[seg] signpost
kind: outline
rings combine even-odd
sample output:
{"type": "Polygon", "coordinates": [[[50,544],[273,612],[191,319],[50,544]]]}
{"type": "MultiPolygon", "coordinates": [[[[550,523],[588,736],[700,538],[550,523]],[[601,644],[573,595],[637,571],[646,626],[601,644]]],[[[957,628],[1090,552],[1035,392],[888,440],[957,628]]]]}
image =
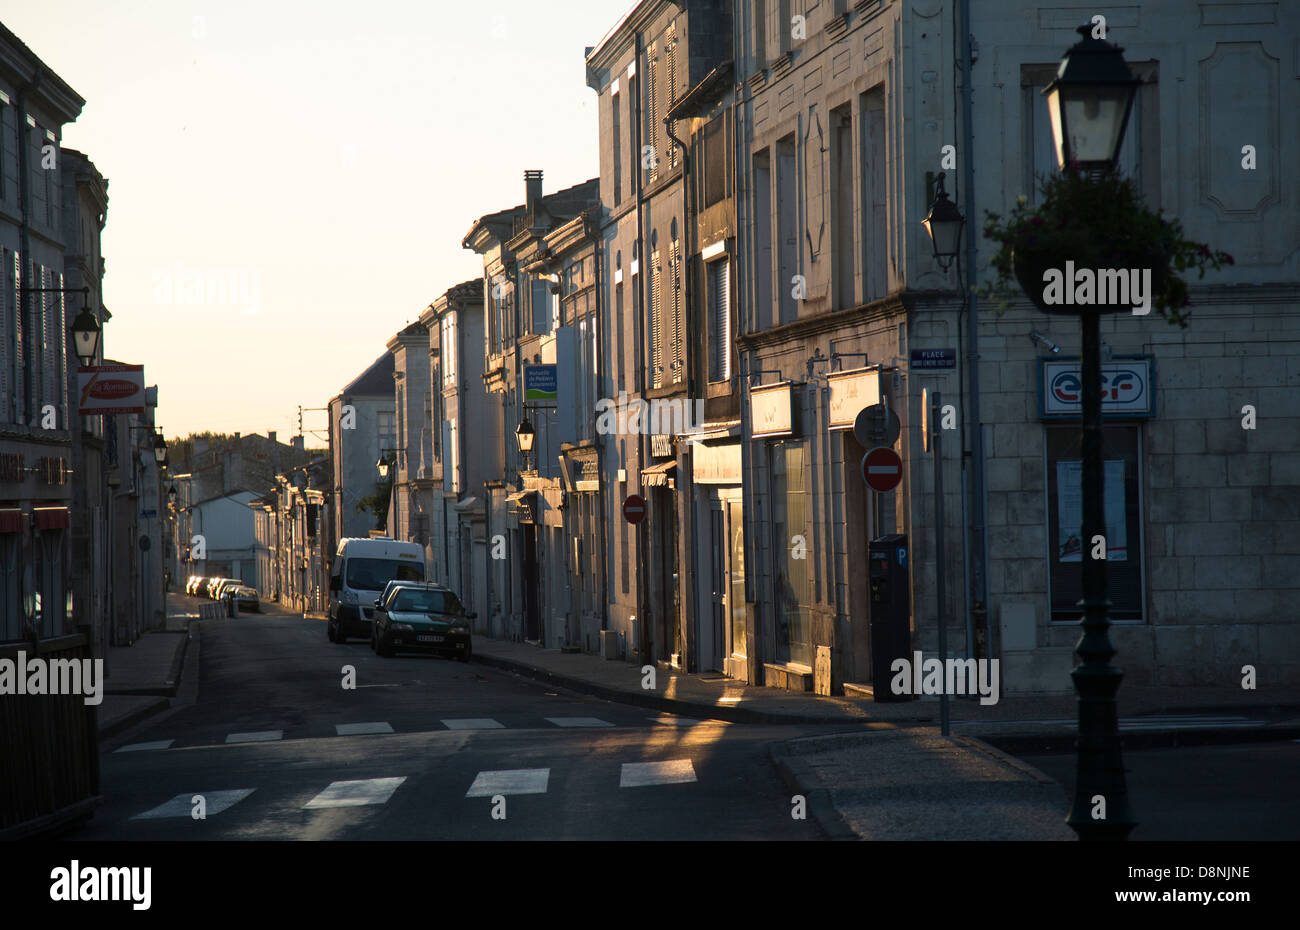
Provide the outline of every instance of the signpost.
{"type": "MultiPolygon", "coordinates": [[[[928,405],[923,422],[923,429],[927,434],[926,448],[933,452],[934,464],[936,555],[936,584],[939,661],[942,667],[947,668],[947,642],[944,606],[946,597],[944,553],[944,511],[940,412],[942,408],[940,392],[923,392],[923,406],[928,405]]],[[[948,695],[946,687],[941,689],[940,700],[941,733],[946,738],[950,733],[948,695]]]]}

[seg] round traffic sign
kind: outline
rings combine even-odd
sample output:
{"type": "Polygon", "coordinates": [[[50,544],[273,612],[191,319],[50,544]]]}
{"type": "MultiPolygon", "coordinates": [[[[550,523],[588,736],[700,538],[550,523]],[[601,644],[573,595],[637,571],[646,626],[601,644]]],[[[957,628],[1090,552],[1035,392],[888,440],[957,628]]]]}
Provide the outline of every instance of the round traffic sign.
{"type": "Polygon", "coordinates": [[[902,478],[902,462],[900,456],[888,447],[877,447],[868,451],[862,461],[861,470],[864,481],[868,487],[877,492],[886,492],[894,490],[900,483],[902,478]]]}
{"type": "Polygon", "coordinates": [[[853,431],[855,436],[863,447],[870,449],[876,446],[892,446],[898,439],[901,433],[901,421],[897,414],[883,402],[863,408],[856,417],[853,431]]]}
{"type": "Polygon", "coordinates": [[[627,522],[634,525],[640,522],[644,519],[646,512],[646,502],[641,496],[633,494],[626,498],[623,505],[623,513],[627,522]]]}

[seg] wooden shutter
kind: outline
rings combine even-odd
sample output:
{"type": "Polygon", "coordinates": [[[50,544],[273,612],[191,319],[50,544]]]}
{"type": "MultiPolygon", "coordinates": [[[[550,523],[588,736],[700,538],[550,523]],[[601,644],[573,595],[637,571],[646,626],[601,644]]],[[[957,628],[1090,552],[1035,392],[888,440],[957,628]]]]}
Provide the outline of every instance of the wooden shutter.
{"type": "Polygon", "coordinates": [[[654,251],[652,257],[651,292],[649,313],[650,319],[650,337],[652,386],[656,388],[661,387],[663,382],[661,343],[661,268],[659,251],[654,251]]]}
{"type": "Polygon", "coordinates": [[[729,296],[729,259],[724,259],[707,264],[709,319],[709,369],[709,380],[715,382],[730,380],[730,350],[731,334],[729,296]]]}
{"type": "Polygon", "coordinates": [[[673,239],[671,245],[671,268],[673,292],[672,297],[672,347],[671,354],[672,380],[674,384],[681,383],[684,379],[684,356],[681,297],[682,293],[681,254],[679,240],[673,239]]]}
{"type": "Polygon", "coordinates": [[[28,337],[27,304],[23,299],[21,289],[23,279],[22,260],[18,252],[10,252],[10,259],[7,263],[6,272],[12,283],[12,305],[14,309],[14,321],[15,343],[13,364],[14,378],[13,386],[14,422],[25,423],[26,405],[25,341],[28,337]]]}
{"type": "MultiPolygon", "coordinates": [[[[676,102],[677,85],[676,62],[676,48],[677,42],[675,34],[670,34],[667,50],[667,107],[669,111],[676,102]]],[[[676,168],[678,161],[678,146],[668,137],[665,142],[669,149],[670,155],[670,168],[676,168]]],[[[669,129],[672,135],[677,135],[676,120],[670,122],[669,129]]]]}
{"type": "Polygon", "coordinates": [[[10,347],[15,332],[14,309],[9,283],[8,264],[9,249],[0,248],[0,422],[11,422],[13,406],[13,379],[11,374],[12,354],[10,347]]]}
{"type": "Polygon", "coordinates": [[[661,153],[659,146],[659,127],[657,117],[657,101],[656,60],[651,49],[648,58],[647,106],[647,131],[645,137],[651,146],[651,166],[648,173],[648,182],[654,182],[658,176],[658,161],[661,153]]]}
{"type": "MultiPolygon", "coordinates": [[[[66,307],[66,294],[61,292],[53,295],[55,299],[54,310],[55,351],[57,355],[57,361],[55,365],[55,376],[58,380],[51,404],[55,403],[59,410],[59,429],[69,429],[68,392],[68,372],[67,361],[68,357],[66,307]]],[[[61,288],[65,287],[65,275],[58,273],[52,276],[55,282],[54,286],[61,288]]]]}

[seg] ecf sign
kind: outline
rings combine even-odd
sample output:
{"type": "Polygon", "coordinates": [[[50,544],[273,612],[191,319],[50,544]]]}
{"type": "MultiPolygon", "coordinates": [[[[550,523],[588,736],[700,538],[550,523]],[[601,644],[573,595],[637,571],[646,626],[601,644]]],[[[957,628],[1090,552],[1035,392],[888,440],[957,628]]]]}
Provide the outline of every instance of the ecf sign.
{"type": "MultiPolygon", "coordinates": [[[[1154,416],[1154,375],[1151,358],[1147,356],[1117,358],[1102,365],[1102,415],[1113,417],[1141,418],[1154,416]]],[[[1080,416],[1083,384],[1077,359],[1042,359],[1040,371],[1040,411],[1043,418],[1076,418],[1080,416]]]]}

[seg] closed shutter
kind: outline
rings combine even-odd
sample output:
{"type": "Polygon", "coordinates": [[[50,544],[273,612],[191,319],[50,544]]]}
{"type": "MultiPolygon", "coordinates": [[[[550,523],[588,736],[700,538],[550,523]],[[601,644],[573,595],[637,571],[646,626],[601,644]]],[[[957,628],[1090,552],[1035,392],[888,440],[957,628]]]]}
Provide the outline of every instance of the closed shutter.
{"type": "Polygon", "coordinates": [[[651,147],[651,158],[647,181],[652,182],[658,178],[658,160],[660,155],[657,113],[657,99],[656,62],[652,49],[648,62],[647,111],[647,128],[646,137],[651,147]]]}
{"type": "Polygon", "coordinates": [[[684,336],[682,322],[681,294],[682,290],[681,255],[679,240],[674,239],[671,244],[671,268],[673,292],[672,297],[672,379],[674,384],[684,381],[684,336]]]}
{"type": "Polygon", "coordinates": [[[10,252],[5,271],[10,282],[11,305],[14,309],[14,321],[15,343],[13,364],[14,378],[13,385],[14,423],[25,423],[26,403],[25,357],[27,349],[25,344],[29,331],[27,303],[22,299],[22,259],[18,252],[10,252]]]}
{"type": "Polygon", "coordinates": [[[652,256],[651,292],[649,313],[650,317],[650,337],[652,384],[655,388],[661,387],[663,383],[661,344],[661,268],[659,251],[655,251],[652,256]]]}
{"type": "MultiPolygon", "coordinates": [[[[675,35],[670,35],[667,51],[667,92],[666,96],[669,110],[676,102],[677,84],[676,61],[676,47],[677,43],[675,35]]],[[[664,143],[669,147],[670,155],[670,167],[675,168],[678,162],[678,147],[670,138],[664,143]]],[[[676,120],[669,122],[669,131],[671,135],[677,135],[676,128],[676,120]]]]}
{"type": "Polygon", "coordinates": [[[551,313],[551,307],[550,282],[546,280],[534,280],[532,284],[531,305],[533,334],[544,334],[550,331],[551,313]]]}
{"type": "Polygon", "coordinates": [[[709,341],[710,381],[716,382],[730,380],[730,351],[731,333],[729,299],[729,260],[723,259],[708,264],[709,341]]]}
{"type": "MultiPolygon", "coordinates": [[[[60,292],[52,296],[56,297],[56,311],[54,319],[55,335],[55,350],[57,354],[56,370],[58,381],[53,401],[59,408],[59,429],[69,429],[68,394],[68,375],[67,362],[68,356],[67,335],[68,331],[66,317],[67,312],[66,301],[66,294],[60,292]]],[[[61,288],[65,287],[65,276],[58,273],[55,277],[55,286],[61,288]]]]}
{"type": "Polygon", "coordinates": [[[14,310],[9,283],[8,266],[9,249],[0,248],[0,423],[11,422],[13,405],[12,400],[11,350],[10,346],[14,339],[15,328],[13,314],[14,310]]]}

